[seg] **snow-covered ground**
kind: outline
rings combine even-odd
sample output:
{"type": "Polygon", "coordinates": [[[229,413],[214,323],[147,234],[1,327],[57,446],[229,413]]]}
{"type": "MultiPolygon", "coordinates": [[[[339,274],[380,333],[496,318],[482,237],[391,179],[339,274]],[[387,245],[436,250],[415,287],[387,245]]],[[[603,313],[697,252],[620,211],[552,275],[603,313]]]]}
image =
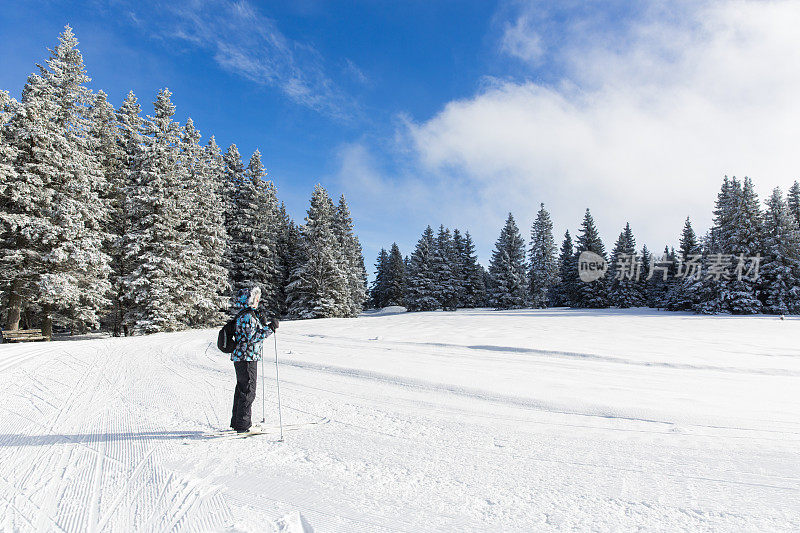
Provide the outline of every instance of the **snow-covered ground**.
{"type": "MultiPolygon", "coordinates": [[[[212,346],[217,331],[198,331],[133,338],[0,346],[0,527],[7,531],[365,531],[684,530],[799,530],[800,518],[800,320],[769,317],[702,317],[649,311],[585,311],[559,310],[494,312],[489,310],[385,315],[283,323],[278,336],[284,423],[312,422],[328,416],[330,422],[287,432],[283,444],[271,435],[239,440],[208,440],[203,433],[228,426],[234,378],[232,364],[212,346]]],[[[267,364],[267,422],[277,422],[274,362],[267,364]]],[[[254,406],[254,418],[261,419],[260,395],[254,406]]],[[[264,349],[271,359],[275,350],[270,338],[264,349]]]]}

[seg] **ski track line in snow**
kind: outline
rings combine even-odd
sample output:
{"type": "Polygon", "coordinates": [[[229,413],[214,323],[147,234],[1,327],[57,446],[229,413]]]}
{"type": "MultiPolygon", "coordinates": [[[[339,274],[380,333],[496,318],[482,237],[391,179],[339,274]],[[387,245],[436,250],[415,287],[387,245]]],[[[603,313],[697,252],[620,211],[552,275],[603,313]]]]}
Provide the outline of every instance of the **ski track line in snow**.
{"type": "MultiPolygon", "coordinates": [[[[48,390],[52,399],[61,398],[59,402],[36,400],[37,394],[24,399],[49,424],[43,425],[5,406],[2,411],[13,415],[15,434],[0,435],[0,440],[5,458],[1,472],[27,470],[24,478],[33,491],[2,477],[14,498],[3,495],[6,515],[37,530],[87,531],[120,530],[121,523],[115,513],[131,494],[140,494],[160,468],[152,460],[164,446],[145,433],[138,439],[128,438],[136,434],[125,420],[126,410],[121,396],[126,390],[124,355],[120,349],[115,356],[109,347],[93,344],[85,350],[77,366],[64,360],[69,356],[61,350],[51,354],[52,364],[61,364],[67,375],[73,373],[72,386],[54,385],[56,389],[48,390]],[[63,429],[82,426],[91,431],[84,434],[64,434],[63,429]],[[78,507],[60,504],[61,500],[84,503],[78,507]],[[141,459],[134,460],[136,448],[146,451],[141,459]],[[38,447],[33,454],[22,454],[32,445],[38,447]],[[54,471],[48,467],[54,460],[59,462],[54,471]],[[115,479],[124,481],[121,487],[115,487],[115,479]],[[86,427],[87,418],[96,422],[86,427]],[[41,485],[44,491],[34,488],[41,485]]],[[[159,493],[164,502],[153,509],[136,509],[128,518],[126,530],[147,516],[158,521],[157,530],[186,529],[214,529],[230,518],[230,512],[216,489],[202,489],[202,485],[170,475],[159,493]]],[[[41,391],[45,388],[37,381],[36,388],[41,391]]],[[[34,355],[28,354],[24,360],[34,359],[34,355]]],[[[18,357],[15,366],[24,361],[18,357]]],[[[39,356],[48,350],[38,350],[39,356]]]]}
{"type": "Polygon", "coordinates": [[[387,524],[385,518],[364,511],[344,510],[302,496],[309,489],[292,491],[292,498],[280,497],[287,492],[285,483],[263,483],[259,484],[259,492],[255,494],[240,490],[228,492],[228,498],[242,506],[260,508],[269,511],[269,507],[258,504],[264,500],[283,505],[288,509],[296,509],[302,512],[304,516],[317,517],[315,531],[336,532],[348,533],[352,531],[376,532],[381,531],[405,533],[412,533],[419,530],[414,525],[402,519],[404,527],[398,527],[397,522],[399,517],[392,517],[394,524],[387,524]]]}
{"type": "MultiPolygon", "coordinates": [[[[311,344],[314,348],[311,353],[319,353],[321,347],[335,346],[345,348],[366,348],[388,350],[396,354],[398,350],[384,347],[380,344],[386,342],[394,344],[417,346],[429,346],[437,348],[467,348],[461,345],[455,345],[440,343],[423,343],[400,341],[381,341],[377,343],[373,340],[361,340],[322,334],[300,334],[300,344],[311,344]],[[326,339],[326,342],[322,345],[307,340],[303,341],[302,337],[326,339]],[[328,339],[346,340],[351,342],[343,344],[329,341],[328,339]]],[[[589,416],[597,416],[607,418],[622,418],[670,424],[676,423],[672,421],[665,422],[661,420],[644,418],[637,415],[627,416],[616,416],[615,411],[610,413],[603,411],[599,412],[591,407],[582,411],[574,410],[562,410],[557,404],[555,409],[544,409],[553,412],[561,412],[565,414],[575,414],[589,416]]],[[[800,435],[800,431],[765,430],[759,429],[709,424],[704,421],[688,425],[695,427],[703,427],[715,429],[726,429],[742,431],[761,431],[781,434],[800,435]]],[[[800,423],[793,421],[770,420],[771,425],[786,424],[792,429],[800,430],[800,423]]],[[[431,357],[462,358],[451,353],[431,353],[431,357]]],[[[792,377],[781,372],[773,373],[767,370],[766,375],[775,375],[779,377],[792,377]]],[[[632,366],[649,367],[654,367],[646,362],[640,364],[634,362],[632,366]]],[[[407,352],[416,358],[420,354],[419,350],[407,352]]],[[[718,370],[726,367],[711,367],[705,370],[718,370]]],[[[736,368],[733,373],[744,374],[751,373],[746,371],[738,372],[736,368]]],[[[280,363],[291,365],[284,357],[280,363]]],[[[693,370],[704,369],[695,365],[691,365],[693,370]]],[[[582,355],[578,352],[562,352],[575,354],[582,355]]],[[[531,406],[520,406],[524,408],[531,408],[531,406]]],[[[591,361],[591,353],[589,358],[583,358],[591,361]]],[[[755,375],[763,375],[757,371],[755,375]]],[[[674,370],[680,370],[677,366],[674,370]]],[[[604,356],[596,356],[601,358],[604,356]]]]}
{"type": "MultiPolygon", "coordinates": [[[[583,409],[571,408],[552,402],[492,393],[484,390],[406,377],[360,369],[315,363],[307,361],[290,360],[285,359],[280,362],[286,366],[361,379],[377,381],[405,388],[423,391],[434,391],[445,392],[459,396],[528,409],[571,415],[635,421],[674,426],[674,421],[662,420],[610,411],[599,408],[588,407],[583,409]]],[[[694,423],[685,425],[721,429],[759,431],[796,435],[799,433],[773,430],[766,430],[707,424],[694,423]]]]}
{"type": "MultiPolygon", "coordinates": [[[[796,433],[727,426],[699,425],[685,426],[703,429],[720,429],[729,431],[756,432],[767,431],[771,433],[779,433],[782,437],[772,437],[753,435],[733,435],[714,433],[684,433],[676,434],[673,427],[662,430],[626,428],[600,425],[554,422],[550,422],[528,418],[479,413],[451,405],[409,398],[386,400],[310,385],[306,383],[282,379],[282,387],[299,392],[313,390],[338,396],[390,406],[397,408],[399,401],[407,402],[415,407],[440,414],[454,414],[471,418],[478,418],[495,421],[523,423],[525,424],[585,429],[600,431],[643,434],[678,435],[684,437],[753,440],[758,440],[780,442],[786,442],[786,435],[800,435],[796,433]]],[[[285,404],[283,408],[294,409],[285,404]]],[[[321,415],[305,412],[314,416],[321,415]]]]}
{"type": "MultiPolygon", "coordinates": [[[[654,474],[650,470],[630,468],[615,468],[609,465],[576,461],[564,461],[542,458],[533,458],[536,462],[553,465],[578,466],[582,468],[599,469],[606,470],[613,469],[619,472],[625,472],[634,473],[639,475],[648,476],[654,474]]],[[[667,473],[667,477],[678,480],[692,480],[724,486],[736,486],[740,483],[735,480],[718,478],[691,474],[667,473]]],[[[764,488],[774,490],[797,492],[797,488],[764,483],[745,483],[741,486],[764,488]]],[[[368,429],[364,426],[359,426],[353,425],[357,431],[353,436],[354,439],[363,434],[363,430],[368,429]]],[[[730,471],[734,476],[743,474],[739,472],[730,471]]],[[[667,468],[670,466],[666,464],[662,467],[667,468]]],[[[341,421],[337,420],[335,421],[341,423],[341,421]]],[[[663,474],[659,471],[659,475],[663,474]]],[[[481,529],[476,527],[476,530],[481,529]]]]}
{"type": "Polygon", "coordinates": [[[19,350],[21,353],[14,354],[10,347],[4,347],[0,344],[0,373],[5,372],[21,364],[51,352],[52,348],[49,347],[36,350],[19,350]]]}
{"type": "MultiPolygon", "coordinates": [[[[292,334],[297,336],[296,341],[304,342],[301,337],[343,340],[352,344],[330,344],[342,347],[365,346],[371,344],[375,347],[377,343],[399,345],[413,347],[428,347],[454,349],[464,351],[478,351],[514,354],[527,354],[569,360],[582,359],[610,363],[634,366],[662,368],[681,370],[713,371],[743,374],[752,374],[795,377],[800,376],[800,372],[787,369],[753,368],[743,368],[657,361],[642,361],[620,357],[580,352],[539,349],[534,348],[488,345],[466,345],[431,342],[425,342],[386,340],[375,341],[323,334],[292,334]]],[[[392,348],[380,347],[386,351],[392,348]]],[[[309,344],[314,341],[304,341],[309,344]]],[[[451,353],[446,357],[453,357],[451,353]]]]}
{"type": "MultiPolygon", "coordinates": [[[[799,490],[798,486],[789,486],[766,482],[737,480],[736,477],[749,476],[763,479],[768,477],[771,481],[794,482],[800,481],[796,477],[780,476],[773,476],[766,474],[727,469],[722,470],[716,469],[716,472],[730,474],[732,478],[713,477],[694,474],[690,472],[681,473],[669,471],[671,463],[661,463],[662,471],[658,474],[677,480],[691,480],[723,486],[741,486],[773,490],[795,492],[799,490]]],[[[654,474],[651,470],[640,469],[627,467],[616,467],[612,465],[593,463],[582,461],[572,461],[556,460],[512,452],[503,454],[515,460],[531,460],[538,463],[563,465],[584,468],[629,473],[645,476],[654,474]]],[[[372,427],[348,423],[334,418],[333,422],[356,429],[353,439],[365,431],[414,442],[429,447],[434,446],[429,442],[404,436],[390,434],[376,430],[372,427]]],[[[451,444],[448,446],[496,457],[496,453],[479,448],[451,444]]],[[[293,409],[290,405],[286,407],[293,409]]]]}
{"type": "MultiPolygon", "coordinates": [[[[768,478],[791,482],[796,482],[799,486],[790,486],[741,481],[732,479],[718,478],[688,474],[670,473],[665,469],[671,465],[667,463],[661,463],[665,468],[663,475],[678,479],[688,479],[721,484],[730,484],[766,488],[778,490],[800,491],[800,477],[776,476],[753,472],[744,472],[737,470],[724,470],[720,471],[737,476],[745,475],[768,478]]],[[[459,444],[450,443],[449,447],[480,454],[494,456],[500,453],[516,460],[528,460],[543,463],[558,464],[641,474],[648,474],[645,470],[586,462],[555,460],[541,457],[537,455],[523,454],[509,450],[503,452],[459,444]]],[[[346,422],[333,418],[332,422],[358,430],[359,432],[368,431],[372,433],[396,439],[412,442],[417,445],[421,445],[436,449],[436,445],[428,441],[381,431],[373,427],[346,422]]],[[[338,392],[320,388],[310,387],[318,390],[338,395],[338,392]]],[[[590,426],[578,426],[583,428],[602,429],[590,426]]],[[[362,398],[373,403],[374,399],[362,398]]],[[[672,434],[669,432],[657,432],[664,434],[672,434]]],[[[294,409],[293,407],[285,406],[289,409],[294,409]]]]}

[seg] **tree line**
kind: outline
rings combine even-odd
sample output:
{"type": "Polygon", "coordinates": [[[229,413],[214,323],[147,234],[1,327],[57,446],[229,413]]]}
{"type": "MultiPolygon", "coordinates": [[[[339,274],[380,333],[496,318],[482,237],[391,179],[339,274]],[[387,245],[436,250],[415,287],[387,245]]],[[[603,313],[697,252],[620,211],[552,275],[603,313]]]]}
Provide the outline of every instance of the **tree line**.
{"type": "Polygon", "coordinates": [[[258,283],[264,292],[263,306],[273,315],[303,318],[358,316],[366,298],[366,270],[345,197],[335,204],[322,186],[315,187],[304,223],[299,225],[290,218],[264,168],[258,149],[245,165],[235,143],[222,152],[212,135],[204,145],[191,117],[182,125],[174,120],[175,109],[168,88],[158,92],[151,115],[143,116],[136,96],[131,91],[116,110],[102,90],[93,93],[76,37],[67,25],[45,63],[28,77],[19,102],[0,90],[0,286],[5,328],[40,325],[47,334],[56,326],[79,332],[104,326],[118,333],[149,333],[215,325],[225,320],[237,289],[258,283]]]}
{"type": "Polygon", "coordinates": [[[542,203],[531,229],[528,248],[510,212],[496,243],[488,270],[478,264],[469,234],[440,227],[437,236],[427,227],[410,258],[404,258],[394,243],[389,253],[382,249],[376,263],[376,277],[370,289],[369,306],[402,305],[413,311],[487,306],[499,309],[540,308],[563,306],[582,308],[645,307],[710,314],[720,313],[743,314],[800,314],[800,184],[796,180],[786,195],[776,187],[762,207],[751,180],[725,177],[715,202],[713,226],[704,236],[698,238],[688,216],[680,233],[678,249],[666,245],[660,255],[643,246],[639,251],[630,225],[626,223],[609,255],[589,209],[585,212],[576,240],[567,229],[559,249],[555,243],[550,215],[542,203]],[[585,251],[598,255],[608,271],[594,282],[581,280],[579,261],[585,251]]]}

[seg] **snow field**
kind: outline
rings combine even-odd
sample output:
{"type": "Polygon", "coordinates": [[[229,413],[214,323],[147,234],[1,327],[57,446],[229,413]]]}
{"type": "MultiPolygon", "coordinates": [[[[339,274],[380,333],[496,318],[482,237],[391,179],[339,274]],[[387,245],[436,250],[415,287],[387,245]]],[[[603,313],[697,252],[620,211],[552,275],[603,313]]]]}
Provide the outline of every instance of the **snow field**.
{"type": "MultiPolygon", "coordinates": [[[[520,531],[543,530],[797,530],[800,526],[800,350],[797,346],[800,321],[761,317],[703,317],[643,310],[589,311],[556,309],[497,312],[485,310],[382,315],[282,323],[278,336],[284,423],[304,423],[330,417],[330,423],[287,432],[282,444],[273,435],[223,441],[206,440],[202,434],[228,425],[234,380],[232,364],[212,346],[217,331],[196,331],[131,338],[0,346],[0,527],[7,531],[520,531]]],[[[277,423],[272,338],[266,341],[267,424],[277,423]]],[[[261,420],[261,395],[254,404],[254,421],[261,420]]]]}

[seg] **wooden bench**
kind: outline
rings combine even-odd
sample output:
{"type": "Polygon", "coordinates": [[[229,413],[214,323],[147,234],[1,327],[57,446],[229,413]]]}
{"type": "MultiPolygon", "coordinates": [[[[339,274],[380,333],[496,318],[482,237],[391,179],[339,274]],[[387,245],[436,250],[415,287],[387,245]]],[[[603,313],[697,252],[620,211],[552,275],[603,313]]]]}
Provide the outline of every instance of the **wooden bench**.
{"type": "Polygon", "coordinates": [[[42,334],[42,329],[31,329],[29,330],[22,330],[2,331],[2,342],[5,343],[21,342],[40,341],[49,341],[50,338],[42,334]]]}

